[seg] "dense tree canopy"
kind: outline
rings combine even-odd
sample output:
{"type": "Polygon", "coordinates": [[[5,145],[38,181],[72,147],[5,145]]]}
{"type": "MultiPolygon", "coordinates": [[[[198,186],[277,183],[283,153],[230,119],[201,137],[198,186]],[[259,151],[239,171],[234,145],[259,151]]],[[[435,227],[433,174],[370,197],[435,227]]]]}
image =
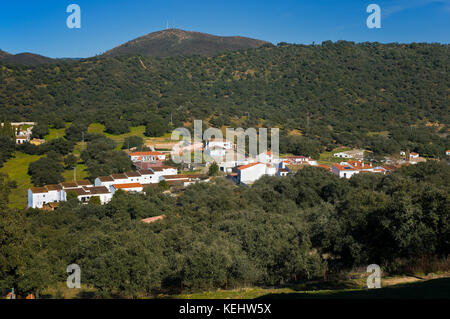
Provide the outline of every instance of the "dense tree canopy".
{"type": "Polygon", "coordinates": [[[66,121],[75,121],[65,134],[69,140],[79,141],[87,127],[79,122],[100,122],[106,124],[108,131],[113,133],[128,132],[128,126],[147,125],[146,136],[159,136],[168,129],[169,120],[176,127],[188,125],[195,119],[207,120],[213,126],[227,125],[253,128],[261,124],[267,127],[278,127],[287,132],[294,130],[301,132],[307,139],[293,142],[290,148],[316,154],[317,143],[329,149],[338,145],[365,147],[381,155],[407,149],[429,156],[442,157],[449,144],[446,132],[449,123],[448,100],[449,66],[449,46],[437,44],[394,44],[338,42],[327,41],[319,45],[282,45],[230,52],[213,57],[184,57],[162,58],[132,56],[112,58],[99,57],[50,65],[42,65],[33,67],[5,65],[0,68],[0,78],[9,79],[0,89],[0,111],[11,120],[34,120],[51,116],[50,124],[62,117],[66,121]],[[140,60],[150,68],[143,69],[140,60]]]}
{"type": "MultiPolygon", "coordinates": [[[[375,263],[392,272],[403,272],[420,257],[439,258],[448,256],[450,252],[450,207],[448,178],[450,169],[446,162],[431,162],[401,169],[389,175],[363,174],[356,175],[349,180],[339,178],[320,168],[304,168],[292,177],[263,177],[250,188],[242,188],[222,179],[190,186],[178,198],[167,195],[158,188],[147,188],[147,194],[117,193],[109,204],[101,206],[94,202],[81,206],[74,198],[63,204],[58,210],[51,213],[29,209],[18,213],[4,210],[0,216],[0,242],[1,256],[8,256],[0,260],[0,289],[16,287],[20,293],[40,291],[47,286],[65,280],[67,264],[78,263],[83,270],[83,283],[97,288],[100,297],[112,294],[133,297],[156,292],[179,292],[181,286],[186,291],[254,285],[275,285],[322,277],[325,270],[331,273],[357,266],[375,263]],[[143,224],[140,219],[162,215],[166,218],[151,224],[143,224]]],[[[0,179],[0,187],[8,187],[0,179]]]]}

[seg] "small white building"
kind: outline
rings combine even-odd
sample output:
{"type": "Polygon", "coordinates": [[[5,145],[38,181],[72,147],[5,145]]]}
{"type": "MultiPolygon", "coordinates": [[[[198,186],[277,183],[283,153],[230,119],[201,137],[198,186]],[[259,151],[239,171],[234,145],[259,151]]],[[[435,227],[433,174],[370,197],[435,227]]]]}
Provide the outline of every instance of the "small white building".
{"type": "Polygon", "coordinates": [[[114,179],[110,176],[99,176],[101,177],[97,177],[94,182],[94,185],[98,187],[99,186],[104,186],[108,188],[113,184],[114,184],[114,179]]]}
{"type": "Polygon", "coordinates": [[[232,150],[234,147],[233,143],[232,142],[225,139],[211,139],[207,141],[206,140],[205,151],[211,149],[215,147],[218,147],[222,149],[228,150],[232,150]]]}
{"type": "Polygon", "coordinates": [[[63,189],[63,194],[64,198],[67,198],[68,194],[72,192],[76,194],[78,201],[85,204],[89,203],[92,197],[99,197],[101,205],[103,205],[109,202],[112,198],[112,193],[104,186],[94,186],[90,187],[84,186],[83,187],[71,189],[63,189]]]}
{"type": "Polygon", "coordinates": [[[389,171],[385,168],[380,166],[378,167],[373,167],[371,163],[367,164],[361,161],[350,161],[346,162],[342,162],[338,164],[333,164],[331,169],[332,173],[340,177],[341,178],[345,178],[350,179],[353,175],[358,174],[362,172],[366,172],[379,173],[385,174],[389,171]]]}
{"type": "Polygon", "coordinates": [[[136,152],[129,154],[129,156],[132,162],[149,162],[153,163],[159,161],[165,161],[167,156],[163,153],[154,151],[150,151],[148,152],[136,152]]]}
{"type": "Polygon", "coordinates": [[[16,144],[22,144],[26,143],[30,141],[30,136],[28,135],[23,135],[19,136],[16,136],[16,144]]]}
{"type": "Polygon", "coordinates": [[[53,203],[51,202],[56,202],[49,193],[47,188],[45,187],[33,187],[29,189],[28,190],[28,207],[31,208],[42,208],[44,204],[53,203]]]}
{"type": "Polygon", "coordinates": [[[166,166],[161,166],[159,167],[151,167],[150,169],[154,174],[155,177],[154,177],[157,181],[158,182],[162,180],[162,178],[161,177],[165,175],[176,175],[178,174],[178,170],[174,167],[166,166]]]}
{"type": "Polygon", "coordinates": [[[336,157],[349,159],[353,158],[353,156],[349,154],[348,154],[345,152],[337,152],[339,153],[334,153],[333,156],[336,157]]]}
{"type": "Polygon", "coordinates": [[[258,161],[262,163],[272,163],[274,159],[274,157],[271,151],[267,151],[267,152],[262,153],[257,156],[258,161]]]}
{"type": "Polygon", "coordinates": [[[318,162],[310,157],[300,156],[289,156],[288,155],[287,160],[291,162],[290,166],[291,165],[303,165],[305,164],[313,166],[317,166],[318,164],[318,162]]]}

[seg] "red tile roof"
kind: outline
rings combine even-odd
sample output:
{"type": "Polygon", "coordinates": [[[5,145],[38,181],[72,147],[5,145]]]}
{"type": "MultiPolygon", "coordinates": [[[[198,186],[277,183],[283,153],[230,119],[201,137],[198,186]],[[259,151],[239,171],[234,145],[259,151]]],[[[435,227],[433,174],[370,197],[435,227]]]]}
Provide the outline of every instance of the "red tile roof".
{"type": "Polygon", "coordinates": [[[164,153],[153,151],[149,151],[151,152],[135,152],[130,154],[130,156],[161,156],[165,155],[164,153]]]}
{"type": "Polygon", "coordinates": [[[139,183],[128,183],[126,184],[113,184],[114,188],[119,189],[138,188],[144,187],[139,183]]]}
{"type": "Polygon", "coordinates": [[[254,163],[252,163],[238,167],[238,170],[244,170],[251,167],[261,164],[263,163],[256,162],[254,163]]]}

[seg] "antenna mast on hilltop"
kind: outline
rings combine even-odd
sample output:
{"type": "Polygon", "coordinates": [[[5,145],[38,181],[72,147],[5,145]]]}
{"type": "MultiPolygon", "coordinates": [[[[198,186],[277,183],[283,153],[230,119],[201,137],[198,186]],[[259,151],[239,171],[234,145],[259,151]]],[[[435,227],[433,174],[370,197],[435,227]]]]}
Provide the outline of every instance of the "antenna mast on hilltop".
{"type": "Polygon", "coordinates": [[[169,28],[169,23],[167,19],[166,21],[166,30],[170,29],[169,28]]]}

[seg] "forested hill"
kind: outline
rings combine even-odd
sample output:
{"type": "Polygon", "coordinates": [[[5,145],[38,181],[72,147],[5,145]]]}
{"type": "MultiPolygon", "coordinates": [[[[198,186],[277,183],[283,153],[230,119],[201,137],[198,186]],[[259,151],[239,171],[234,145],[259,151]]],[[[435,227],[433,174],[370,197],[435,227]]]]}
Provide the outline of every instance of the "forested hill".
{"type": "Polygon", "coordinates": [[[177,29],[169,29],[151,33],[128,42],[106,52],[103,56],[137,55],[136,54],[151,56],[163,57],[176,56],[190,56],[195,55],[208,56],[212,56],[227,50],[234,50],[256,48],[269,43],[264,41],[243,37],[234,36],[224,37],[197,32],[186,31],[177,29]]]}
{"type": "Polygon", "coordinates": [[[167,119],[172,111],[176,125],[195,119],[204,119],[215,125],[233,125],[252,126],[260,124],[298,130],[332,141],[354,132],[361,134],[393,130],[401,127],[408,128],[430,122],[449,123],[450,50],[448,45],[432,44],[390,44],[368,43],[357,44],[341,41],[334,43],[329,41],[318,45],[291,45],[282,43],[275,47],[265,46],[259,48],[226,53],[212,57],[183,57],[161,58],[138,56],[109,58],[99,57],[77,61],[32,67],[1,65],[0,111],[11,120],[35,120],[53,113],[67,121],[85,117],[90,121],[104,122],[107,117],[121,118],[134,126],[148,120],[148,112],[157,113],[167,119]]]}
{"type": "Polygon", "coordinates": [[[31,53],[27,53],[11,54],[4,51],[0,50],[0,61],[4,63],[8,63],[26,65],[34,65],[57,62],[55,61],[57,60],[40,55],[31,53]]]}

